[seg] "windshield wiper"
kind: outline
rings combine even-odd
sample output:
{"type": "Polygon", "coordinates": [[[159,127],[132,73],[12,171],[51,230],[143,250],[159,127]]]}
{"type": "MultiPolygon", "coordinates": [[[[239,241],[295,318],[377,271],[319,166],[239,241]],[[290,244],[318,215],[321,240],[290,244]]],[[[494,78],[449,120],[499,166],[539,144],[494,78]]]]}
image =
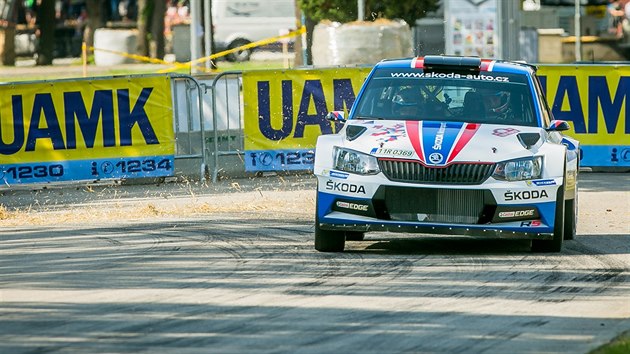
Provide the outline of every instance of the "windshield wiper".
{"type": "Polygon", "coordinates": [[[357,116],[353,119],[368,120],[384,120],[384,118],[380,117],[375,117],[361,116],[357,116]]]}

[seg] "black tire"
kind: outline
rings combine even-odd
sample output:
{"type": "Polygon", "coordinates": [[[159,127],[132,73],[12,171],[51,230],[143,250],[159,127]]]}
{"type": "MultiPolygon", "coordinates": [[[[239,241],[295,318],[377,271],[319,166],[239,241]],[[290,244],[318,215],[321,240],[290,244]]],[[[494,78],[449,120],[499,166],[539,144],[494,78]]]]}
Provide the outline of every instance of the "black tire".
{"type": "MultiPolygon", "coordinates": [[[[249,61],[253,51],[252,47],[248,49],[241,50],[228,54],[226,57],[227,60],[231,62],[242,62],[249,61]]],[[[236,39],[228,45],[228,49],[233,49],[251,43],[250,41],[243,39],[236,39]]]]}
{"type": "Polygon", "coordinates": [[[564,230],[564,240],[573,240],[576,234],[577,216],[577,194],[575,199],[567,200],[565,203],[565,209],[564,230]]]}
{"type": "Polygon", "coordinates": [[[315,250],[322,252],[343,252],[345,245],[345,232],[343,231],[322,230],[319,226],[318,220],[316,218],[315,229],[315,250]]]}
{"type": "MultiPolygon", "coordinates": [[[[574,193],[574,198],[566,201],[565,208],[565,219],[564,240],[573,240],[577,234],[578,200],[578,172],[576,172],[575,180],[574,193]]],[[[579,164],[578,164],[577,168],[579,172],[579,164]]]]}
{"type": "Polygon", "coordinates": [[[531,248],[533,252],[541,252],[545,253],[554,252],[561,252],[564,237],[565,223],[565,203],[564,196],[565,184],[559,187],[557,194],[553,238],[552,240],[532,240],[531,248]]]}
{"type": "Polygon", "coordinates": [[[345,237],[346,241],[363,241],[365,236],[364,232],[350,231],[348,231],[345,233],[345,237]]]}

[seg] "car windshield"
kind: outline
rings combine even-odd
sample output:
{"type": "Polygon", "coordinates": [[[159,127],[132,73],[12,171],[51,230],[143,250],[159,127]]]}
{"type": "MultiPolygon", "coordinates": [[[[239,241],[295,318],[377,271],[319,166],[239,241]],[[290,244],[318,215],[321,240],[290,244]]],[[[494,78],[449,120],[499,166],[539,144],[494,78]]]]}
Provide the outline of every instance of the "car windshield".
{"type": "Polygon", "coordinates": [[[430,120],[534,126],[538,125],[533,108],[532,92],[529,88],[525,75],[502,73],[486,72],[479,74],[435,73],[424,73],[415,69],[397,69],[382,69],[375,72],[359,100],[354,118],[361,119],[405,120],[430,120]]]}

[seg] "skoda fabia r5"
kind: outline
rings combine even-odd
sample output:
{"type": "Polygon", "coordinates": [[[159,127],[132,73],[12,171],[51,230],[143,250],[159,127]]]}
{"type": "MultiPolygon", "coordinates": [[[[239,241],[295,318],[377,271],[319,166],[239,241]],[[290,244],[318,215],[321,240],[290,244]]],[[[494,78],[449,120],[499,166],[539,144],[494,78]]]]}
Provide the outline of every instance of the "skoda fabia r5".
{"type": "Polygon", "coordinates": [[[415,58],[382,61],[375,66],[365,81],[347,117],[341,112],[330,112],[329,119],[343,125],[337,134],[322,135],[317,140],[314,170],[318,182],[316,204],[315,249],[326,252],[343,251],[346,241],[363,240],[365,232],[378,231],[459,235],[520,239],[530,239],[533,251],[559,252],[564,239],[572,239],[576,231],[577,196],[577,178],[579,159],[579,142],[562,134],[570,128],[567,122],[554,120],[548,107],[534,66],[515,62],[484,60],[475,57],[427,56],[415,58]]]}

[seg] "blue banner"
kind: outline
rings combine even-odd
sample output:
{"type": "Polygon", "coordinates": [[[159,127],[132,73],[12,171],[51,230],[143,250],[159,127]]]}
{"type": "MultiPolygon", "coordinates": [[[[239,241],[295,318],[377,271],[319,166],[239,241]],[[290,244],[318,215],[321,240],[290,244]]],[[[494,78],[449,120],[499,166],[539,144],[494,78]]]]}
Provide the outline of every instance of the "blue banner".
{"type": "Polygon", "coordinates": [[[158,156],[114,158],[87,160],[77,160],[12,164],[0,165],[0,178],[6,186],[17,184],[42,183],[61,182],[81,180],[116,179],[125,179],[143,177],[164,177],[173,175],[174,159],[172,155],[158,156]]]}
{"type": "Polygon", "coordinates": [[[250,172],[257,171],[309,170],[313,170],[314,158],[314,149],[290,149],[286,150],[268,150],[246,151],[245,162],[246,171],[250,172]]]}

